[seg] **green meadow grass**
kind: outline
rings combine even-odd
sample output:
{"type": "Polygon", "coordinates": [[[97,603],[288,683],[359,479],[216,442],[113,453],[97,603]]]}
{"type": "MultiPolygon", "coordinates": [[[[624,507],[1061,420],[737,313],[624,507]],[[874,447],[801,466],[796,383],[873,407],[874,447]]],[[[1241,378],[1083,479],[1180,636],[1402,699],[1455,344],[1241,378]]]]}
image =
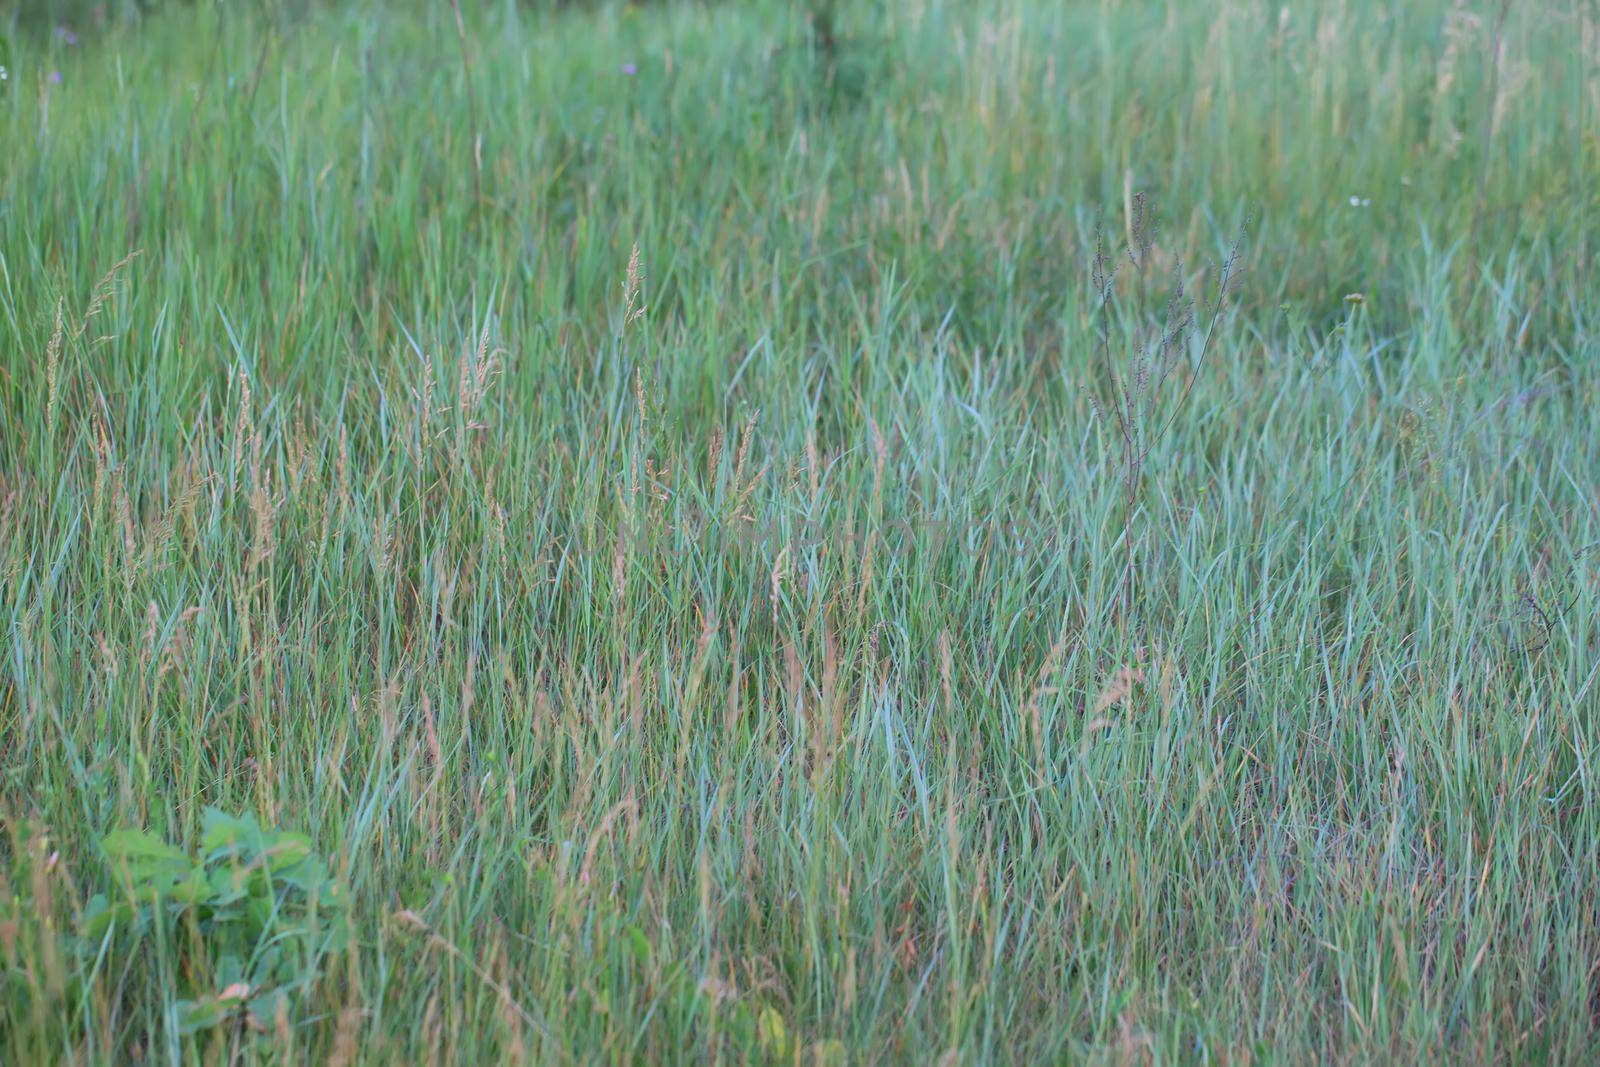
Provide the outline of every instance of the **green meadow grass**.
{"type": "Polygon", "coordinates": [[[0,15],[0,794],[0,1058],[8,1062],[546,1063],[1583,1062],[1600,1053],[1600,821],[1592,763],[1600,741],[1599,379],[1600,8],[1573,3],[842,2],[827,18],[776,2],[696,4],[452,5],[175,5],[54,35],[49,19],[0,15]],[[1164,349],[1156,334],[1176,285],[1197,300],[1195,326],[1164,349]],[[1105,301],[1095,282],[1097,235],[1119,265],[1105,301]],[[1219,301],[1220,267],[1243,227],[1234,286],[1219,301]]]}

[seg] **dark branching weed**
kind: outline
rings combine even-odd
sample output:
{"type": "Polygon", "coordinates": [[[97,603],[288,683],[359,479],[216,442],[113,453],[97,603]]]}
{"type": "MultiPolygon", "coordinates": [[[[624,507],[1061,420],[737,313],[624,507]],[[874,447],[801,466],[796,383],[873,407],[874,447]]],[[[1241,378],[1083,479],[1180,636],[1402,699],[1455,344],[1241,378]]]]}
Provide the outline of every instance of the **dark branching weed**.
{"type": "Polygon", "coordinates": [[[1170,257],[1170,288],[1160,312],[1153,286],[1161,257],[1146,195],[1140,191],[1131,197],[1125,255],[1132,277],[1124,276],[1122,258],[1110,253],[1103,227],[1098,230],[1090,275],[1097,306],[1097,363],[1102,376],[1100,397],[1093,397],[1096,411],[1108,416],[1119,452],[1118,469],[1122,487],[1124,567],[1116,599],[1109,605],[1126,624],[1135,602],[1135,525],[1149,460],[1185,408],[1205,365],[1229,299],[1243,277],[1240,262],[1249,224],[1248,218],[1241,224],[1220,265],[1213,270],[1212,293],[1201,307],[1189,290],[1182,258],[1170,257]],[[1175,396],[1169,387],[1175,378],[1181,379],[1175,396]]]}
{"type": "Polygon", "coordinates": [[[1549,574],[1538,567],[1525,579],[1507,611],[1498,620],[1504,646],[1512,653],[1532,654],[1544,651],[1557,639],[1558,631],[1575,623],[1572,612],[1583,600],[1586,591],[1593,588],[1597,580],[1593,565],[1600,543],[1583,546],[1574,551],[1569,565],[1549,574]]]}

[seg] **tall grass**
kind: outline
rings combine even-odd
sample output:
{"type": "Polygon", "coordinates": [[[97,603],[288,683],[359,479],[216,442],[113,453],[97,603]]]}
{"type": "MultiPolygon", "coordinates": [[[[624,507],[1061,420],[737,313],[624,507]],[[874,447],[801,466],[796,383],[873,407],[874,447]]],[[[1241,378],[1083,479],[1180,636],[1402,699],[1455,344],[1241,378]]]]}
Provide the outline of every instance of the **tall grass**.
{"type": "Polygon", "coordinates": [[[471,1062],[1564,1061],[1593,1057],[1600,1009],[1596,783],[1600,507],[1594,216],[1600,183],[1600,14],[1589,4],[1184,3],[841,2],[826,26],[791,4],[460,5],[171,8],[68,39],[18,26],[0,96],[0,1037],[7,1061],[471,1062]],[[313,950],[279,1008],[193,1028],[181,1003],[236,1003],[212,935],[193,910],[99,923],[89,901],[129,896],[105,836],[140,829],[193,853],[210,807],[306,835],[343,889],[351,935],[313,950]],[[1199,330],[1174,346],[1131,494],[1125,439],[1103,400],[1147,344],[1172,281],[1207,292],[1244,218],[1255,220],[1202,361],[1199,330]],[[1099,230],[1144,259],[1101,290],[1092,269],[1099,230]],[[1142,246],[1131,205],[1144,192],[1158,240],[1142,246]]]}

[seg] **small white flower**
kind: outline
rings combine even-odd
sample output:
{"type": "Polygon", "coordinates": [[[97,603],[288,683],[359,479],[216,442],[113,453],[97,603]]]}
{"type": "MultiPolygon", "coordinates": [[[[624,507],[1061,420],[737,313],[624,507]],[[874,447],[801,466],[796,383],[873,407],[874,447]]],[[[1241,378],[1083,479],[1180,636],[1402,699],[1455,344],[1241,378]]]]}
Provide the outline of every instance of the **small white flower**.
{"type": "Polygon", "coordinates": [[[1363,207],[1370,206],[1371,202],[1370,198],[1364,198],[1356,196],[1352,196],[1348,198],[1350,206],[1355,207],[1363,207]]]}
{"type": "Polygon", "coordinates": [[[8,70],[4,65],[0,65],[0,82],[6,81],[8,78],[8,70]]]}

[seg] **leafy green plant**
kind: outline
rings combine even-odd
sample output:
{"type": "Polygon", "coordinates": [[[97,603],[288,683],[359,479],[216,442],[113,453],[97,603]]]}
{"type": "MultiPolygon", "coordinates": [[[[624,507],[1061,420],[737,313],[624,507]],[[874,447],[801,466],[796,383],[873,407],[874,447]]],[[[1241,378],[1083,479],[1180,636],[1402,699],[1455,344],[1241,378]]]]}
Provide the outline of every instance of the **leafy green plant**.
{"type": "Polygon", "coordinates": [[[105,835],[99,845],[121,880],[124,892],[120,896],[95,895],[86,909],[83,928],[90,939],[99,939],[118,927],[144,932],[165,931],[179,938],[184,974],[209,976],[208,986],[197,981],[178,1006],[180,1031],[191,1033],[238,1019],[258,1028],[283,1010],[289,993],[304,989],[315,976],[317,959],[347,942],[345,896],[304,834],[263,829],[253,817],[229,815],[210,807],[204,815],[199,855],[192,855],[145,830],[124,829],[105,835]]]}

